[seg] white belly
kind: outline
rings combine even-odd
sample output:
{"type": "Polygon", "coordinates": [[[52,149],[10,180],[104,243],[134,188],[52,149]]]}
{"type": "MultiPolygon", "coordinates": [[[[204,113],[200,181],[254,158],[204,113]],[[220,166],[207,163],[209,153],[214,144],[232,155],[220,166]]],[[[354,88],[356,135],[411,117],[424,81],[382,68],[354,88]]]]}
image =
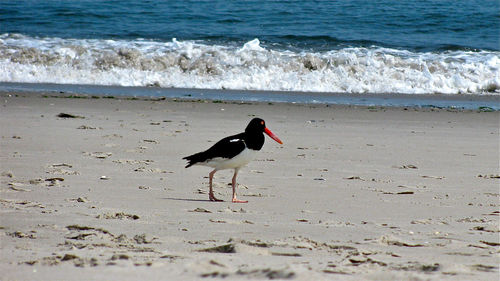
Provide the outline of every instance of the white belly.
{"type": "Polygon", "coordinates": [[[205,162],[199,164],[212,167],[218,170],[239,168],[247,164],[255,158],[258,151],[250,149],[245,148],[241,153],[230,159],[226,158],[218,157],[205,162]]]}

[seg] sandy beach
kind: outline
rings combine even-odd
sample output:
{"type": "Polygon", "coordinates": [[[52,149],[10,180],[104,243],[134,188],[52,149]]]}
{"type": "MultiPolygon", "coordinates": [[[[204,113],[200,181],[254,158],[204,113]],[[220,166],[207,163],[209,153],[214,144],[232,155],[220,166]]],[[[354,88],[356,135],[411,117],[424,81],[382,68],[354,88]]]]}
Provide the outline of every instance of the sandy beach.
{"type": "Polygon", "coordinates": [[[0,280],[182,280],[218,279],[369,280],[498,280],[500,259],[499,220],[499,112],[460,111],[443,109],[393,108],[235,102],[60,96],[26,93],[2,93],[0,115],[0,280]],[[268,138],[257,159],[239,172],[237,192],[240,199],[249,200],[246,204],[231,204],[231,170],[217,172],[215,180],[215,195],[226,202],[208,202],[208,167],[185,168],[183,157],[207,148],[223,137],[241,132],[254,115],[265,119],[268,127],[285,143],[280,145],[268,138]]]}

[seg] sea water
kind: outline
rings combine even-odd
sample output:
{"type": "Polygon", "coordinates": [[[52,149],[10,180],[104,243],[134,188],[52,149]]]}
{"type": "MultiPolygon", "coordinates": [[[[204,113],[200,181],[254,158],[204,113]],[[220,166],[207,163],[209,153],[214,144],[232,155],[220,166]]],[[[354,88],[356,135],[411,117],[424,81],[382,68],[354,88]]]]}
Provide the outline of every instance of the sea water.
{"type": "Polygon", "coordinates": [[[433,0],[413,1],[381,0],[323,1],[224,1],[220,0],[164,1],[109,1],[1,0],[0,5],[0,82],[7,83],[67,84],[171,88],[252,90],[269,91],[269,96],[278,91],[356,94],[435,94],[500,95],[500,2],[496,0],[474,1],[433,0]]]}

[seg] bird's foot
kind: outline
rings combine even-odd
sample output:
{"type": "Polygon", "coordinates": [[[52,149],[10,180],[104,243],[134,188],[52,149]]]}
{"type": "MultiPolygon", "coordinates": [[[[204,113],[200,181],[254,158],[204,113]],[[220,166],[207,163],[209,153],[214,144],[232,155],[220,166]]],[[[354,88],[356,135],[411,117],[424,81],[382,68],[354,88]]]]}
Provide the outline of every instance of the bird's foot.
{"type": "Polygon", "coordinates": [[[235,203],[248,203],[248,201],[244,200],[240,200],[235,197],[233,197],[232,202],[235,203]]]}
{"type": "Polygon", "coordinates": [[[215,194],[209,194],[209,199],[210,201],[219,202],[223,202],[223,200],[219,199],[218,199],[213,195],[215,194]]]}

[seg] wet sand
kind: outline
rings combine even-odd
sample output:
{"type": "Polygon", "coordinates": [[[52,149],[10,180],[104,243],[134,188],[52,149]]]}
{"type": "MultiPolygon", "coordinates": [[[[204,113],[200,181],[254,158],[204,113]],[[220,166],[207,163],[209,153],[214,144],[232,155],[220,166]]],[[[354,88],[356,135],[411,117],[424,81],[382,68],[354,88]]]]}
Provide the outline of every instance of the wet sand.
{"type": "Polygon", "coordinates": [[[499,280],[499,112],[456,111],[441,109],[395,108],[224,102],[85,97],[81,98],[46,97],[42,94],[1,94],[0,127],[0,270],[3,280],[85,280],[106,279],[135,280],[198,280],[203,278],[323,280],[499,280]],[[265,119],[268,127],[285,142],[282,146],[268,138],[258,158],[239,172],[237,193],[247,204],[230,204],[232,171],[217,172],[215,180],[216,196],[227,202],[208,202],[208,167],[186,168],[182,157],[207,148],[222,137],[241,132],[254,115],[265,119]]]}

